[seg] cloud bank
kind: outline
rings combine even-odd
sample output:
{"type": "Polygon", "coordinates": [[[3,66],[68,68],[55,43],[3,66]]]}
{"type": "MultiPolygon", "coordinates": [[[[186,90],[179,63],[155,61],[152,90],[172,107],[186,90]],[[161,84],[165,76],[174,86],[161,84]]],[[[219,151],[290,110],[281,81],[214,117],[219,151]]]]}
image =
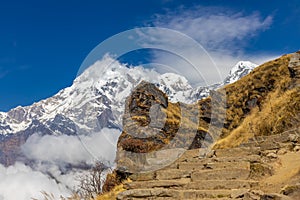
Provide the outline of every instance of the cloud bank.
{"type": "Polygon", "coordinates": [[[70,136],[66,135],[56,136],[49,135],[41,136],[37,134],[32,135],[22,147],[22,150],[26,157],[33,160],[49,162],[54,163],[61,165],[67,164],[78,165],[83,163],[88,164],[93,164],[97,160],[106,161],[106,163],[111,165],[114,161],[116,152],[116,145],[118,138],[120,134],[120,131],[116,129],[112,129],[104,128],[99,132],[91,134],[88,136],[70,136]]]}
{"type": "Polygon", "coordinates": [[[67,196],[71,194],[64,185],[57,183],[41,172],[32,170],[31,168],[21,163],[17,163],[14,165],[6,168],[0,165],[0,200],[13,200],[11,199],[25,200],[32,199],[30,198],[42,199],[43,197],[41,192],[46,191],[53,194],[59,200],[60,195],[67,196]]]}
{"type": "Polygon", "coordinates": [[[42,191],[53,194],[57,200],[60,196],[69,197],[75,191],[79,183],[78,177],[87,174],[86,168],[94,165],[96,161],[100,161],[112,167],[113,165],[116,153],[116,146],[120,131],[115,129],[110,129],[104,128],[99,132],[91,134],[88,136],[69,136],[65,135],[57,136],[48,135],[42,136],[39,134],[32,135],[22,147],[22,152],[30,162],[30,166],[20,163],[6,168],[0,164],[0,200],[12,200],[10,199],[27,200],[32,198],[43,199],[42,191]]]}

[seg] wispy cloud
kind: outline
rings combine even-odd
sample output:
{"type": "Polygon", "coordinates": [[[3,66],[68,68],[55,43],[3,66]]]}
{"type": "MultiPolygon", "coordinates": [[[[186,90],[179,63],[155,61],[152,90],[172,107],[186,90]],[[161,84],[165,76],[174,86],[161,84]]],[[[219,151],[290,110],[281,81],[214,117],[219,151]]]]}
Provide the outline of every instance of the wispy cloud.
{"type": "MultiPolygon", "coordinates": [[[[214,83],[220,80],[220,75],[224,78],[227,74],[232,66],[241,60],[249,60],[255,63],[260,64],[268,60],[278,56],[265,53],[260,53],[260,57],[245,53],[245,49],[251,40],[262,32],[268,29],[272,25],[273,17],[270,15],[266,17],[262,17],[259,12],[249,13],[238,12],[220,7],[209,7],[200,6],[188,9],[181,7],[174,11],[168,11],[164,14],[156,14],[147,25],[167,28],[179,31],[189,36],[195,40],[207,50],[216,66],[206,59],[203,58],[207,55],[199,55],[198,51],[193,46],[183,45],[179,47],[181,52],[188,52],[188,60],[197,66],[201,66],[199,69],[203,75],[200,85],[214,83]],[[217,67],[218,74],[212,69],[217,67]]],[[[155,53],[153,62],[168,65],[185,75],[189,76],[186,72],[189,67],[182,59],[172,55],[161,52],[155,53]]],[[[163,43],[171,46],[176,46],[181,41],[177,38],[171,38],[172,41],[163,43]]],[[[158,31],[156,34],[151,34],[156,36],[155,42],[160,39],[158,31]]]]}
{"type": "Polygon", "coordinates": [[[180,31],[188,35],[198,41],[208,50],[216,50],[229,48],[233,49],[231,51],[239,50],[239,46],[244,45],[252,37],[269,28],[272,23],[273,18],[271,15],[264,18],[257,12],[250,14],[245,14],[241,12],[236,12],[220,7],[207,7],[199,6],[192,9],[184,9],[184,7],[179,8],[177,11],[169,11],[164,14],[158,14],[154,16],[152,24],[155,26],[164,27],[180,31]]]}

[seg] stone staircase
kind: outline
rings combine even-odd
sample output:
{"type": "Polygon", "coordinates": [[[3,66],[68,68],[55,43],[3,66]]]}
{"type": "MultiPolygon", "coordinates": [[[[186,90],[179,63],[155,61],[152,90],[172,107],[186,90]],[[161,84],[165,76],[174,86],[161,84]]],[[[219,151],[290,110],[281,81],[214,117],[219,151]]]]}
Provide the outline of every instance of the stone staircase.
{"type": "Polygon", "coordinates": [[[267,136],[263,136],[252,139],[238,147],[229,149],[217,149],[210,152],[205,158],[199,157],[199,149],[189,150],[184,153],[178,160],[171,165],[156,171],[136,174],[132,174],[129,178],[133,181],[124,183],[124,191],[119,193],[117,199],[121,200],[132,199],[214,199],[218,200],[233,199],[289,199],[288,197],[278,194],[274,194],[267,196],[260,189],[259,181],[273,174],[271,164],[277,157],[277,155],[288,151],[297,151],[300,149],[299,142],[299,130],[292,130],[282,134],[267,136]]]}

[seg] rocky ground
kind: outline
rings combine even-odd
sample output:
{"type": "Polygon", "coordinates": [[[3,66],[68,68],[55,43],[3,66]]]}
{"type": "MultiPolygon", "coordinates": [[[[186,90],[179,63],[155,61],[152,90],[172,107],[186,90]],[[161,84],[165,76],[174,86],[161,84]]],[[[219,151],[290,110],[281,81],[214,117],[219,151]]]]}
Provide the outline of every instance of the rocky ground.
{"type": "Polygon", "coordinates": [[[125,191],[118,194],[117,199],[123,200],[128,199],[216,199],[220,200],[231,199],[256,200],[263,199],[263,200],[280,199],[284,200],[293,199],[298,200],[300,197],[300,134],[299,129],[295,129],[284,133],[270,136],[262,136],[252,139],[236,148],[224,149],[216,149],[212,151],[204,157],[199,156],[201,149],[195,149],[186,151],[176,162],[167,167],[156,171],[130,175],[130,181],[124,184],[125,191]]]}

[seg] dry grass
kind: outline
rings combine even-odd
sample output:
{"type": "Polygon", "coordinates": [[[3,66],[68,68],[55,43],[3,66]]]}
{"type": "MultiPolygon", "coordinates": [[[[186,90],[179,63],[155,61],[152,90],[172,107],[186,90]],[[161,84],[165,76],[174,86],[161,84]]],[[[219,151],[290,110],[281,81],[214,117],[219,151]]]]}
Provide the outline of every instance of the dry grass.
{"type": "Polygon", "coordinates": [[[118,177],[116,172],[115,171],[111,174],[109,174],[106,182],[106,186],[107,186],[109,183],[110,187],[103,188],[105,189],[103,194],[99,195],[95,200],[109,200],[116,199],[116,198],[118,194],[119,193],[125,190],[123,187],[123,184],[126,182],[130,182],[132,181],[128,178],[125,180],[124,178],[123,180],[118,177]],[[113,183],[115,184],[112,184],[113,183]]]}
{"type": "Polygon", "coordinates": [[[122,184],[115,186],[112,190],[108,192],[98,196],[95,200],[109,200],[116,199],[116,198],[118,194],[119,193],[125,190],[123,187],[123,184],[122,184]]]}
{"type": "Polygon", "coordinates": [[[221,140],[217,143],[216,147],[221,148],[227,148],[237,146],[243,142],[245,142],[250,138],[261,135],[269,135],[281,133],[287,130],[292,129],[299,125],[300,119],[299,112],[300,114],[300,94],[297,89],[293,89],[288,91],[281,95],[278,95],[278,92],[271,93],[268,98],[268,100],[261,109],[257,108],[253,109],[251,113],[244,119],[240,126],[239,126],[231,132],[229,136],[221,140]]]}
{"type": "Polygon", "coordinates": [[[240,143],[245,142],[250,138],[260,135],[270,135],[280,133],[296,126],[299,124],[300,102],[300,93],[298,88],[290,88],[292,81],[288,68],[290,56],[289,54],[278,59],[264,64],[256,69],[247,76],[235,83],[227,86],[225,88],[227,95],[227,114],[225,124],[223,131],[222,139],[216,143],[215,148],[228,148],[238,146],[240,143]]]}

